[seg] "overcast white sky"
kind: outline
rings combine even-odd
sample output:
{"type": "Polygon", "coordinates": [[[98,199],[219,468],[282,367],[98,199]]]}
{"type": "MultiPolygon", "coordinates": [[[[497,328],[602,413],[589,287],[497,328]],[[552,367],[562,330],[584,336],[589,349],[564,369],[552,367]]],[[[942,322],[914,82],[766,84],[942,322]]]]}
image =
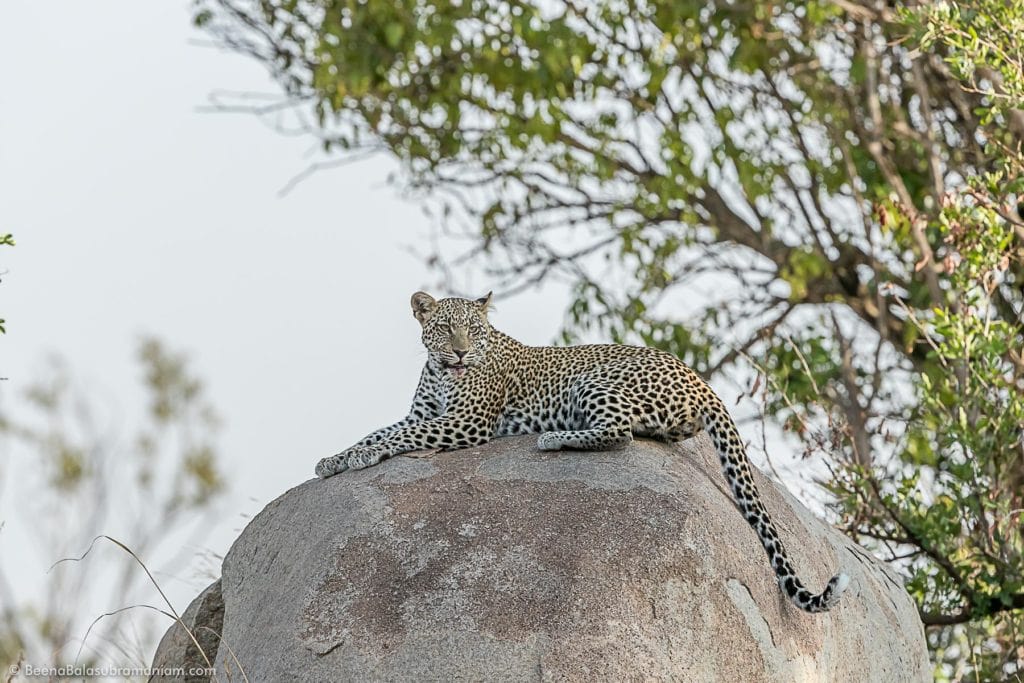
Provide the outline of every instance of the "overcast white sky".
{"type": "MultiPolygon", "coordinates": [[[[400,199],[384,180],[395,165],[385,157],[313,176],[283,198],[276,193],[307,164],[311,141],[277,135],[251,116],[198,112],[216,89],[275,91],[261,68],[246,59],[189,43],[202,36],[191,28],[188,0],[0,1],[0,232],[14,232],[19,246],[0,251],[0,313],[9,328],[0,345],[0,403],[10,409],[49,352],[62,354],[85,385],[115,402],[129,431],[142,397],[134,355],[139,335],[153,334],[189,354],[225,424],[220,445],[224,468],[231,472],[230,489],[206,546],[223,554],[246,520],[285,490],[311,477],[315,462],[404,414],[424,358],[408,304],[410,293],[437,279],[405,247],[425,244],[432,227],[419,208],[400,199]]],[[[494,323],[526,343],[547,344],[557,335],[567,299],[557,288],[498,302],[494,323]]],[[[31,493],[18,485],[18,473],[32,467],[28,454],[0,452],[0,557],[9,558],[28,542],[24,502],[31,493]]],[[[195,566],[166,585],[180,609],[209,581],[195,566]]],[[[44,590],[45,564],[20,563],[15,578],[23,598],[44,590]]],[[[41,549],[46,562],[83,549],[90,539],[71,539],[68,547],[41,549]]],[[[106,531],[114,536],[131,520],[114,520],[106,531]]],[[[734,386],[724,398],[732,405],[734,386]]]]}
{"type": "MultiPolygon", "coordinates": [[[[405,413],[423,358],[408,300],[412,292],[437,279],[404,248],[424,243],[431,226],[418,207],[401,200],[385,180],[393,162],[381,158],[311,177],[282,199],[276,193],[306,165],[311,141],[280,137],[249,116],[197,112],[213,89],[274,91],[262,69],[244,58],[195,45],[188,0],[120,0],[78,1],[0,0],[0,231],[15,233],[18,247],[0,252],[0,313],[9,328],[0,345],[0,401],[10,408],[49,352],[58,352],[98,396],[113,396],[130,423],[142,396],[134,354],[139,335],[154,334],[189,353],[226,425],[220,445],[225,468],[232,472],[228,500],[207,544],[223,554],[245,520],[287,489],[311,477],[315,462],[405,413]]],[[[565,297],[533,294],[500,303],[495,322],[527,342],[548,343],[562,321],[565,297]]],[[[0,556],[10,558],[24,541],[24,491],[15,481],[27,455],[14,453],[1,463],[0,556]]],[[[180,608],[207,582],[192,572],[170,587],[180,608]]],[[[28,567],[15,577],[24,596],[42,588],[39,568],[28,567]]],[[[42,549],[50,561],[89,542],[81,538],[69,548],[42,549]]]]}

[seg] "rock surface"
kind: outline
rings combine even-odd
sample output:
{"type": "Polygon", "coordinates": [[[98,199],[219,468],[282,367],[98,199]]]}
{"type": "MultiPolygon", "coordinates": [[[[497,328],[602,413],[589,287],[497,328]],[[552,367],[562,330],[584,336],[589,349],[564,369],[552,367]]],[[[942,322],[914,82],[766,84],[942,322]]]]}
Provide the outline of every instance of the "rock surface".
{"type": "MultiPolygon", "coordinates": [[[[420,458],[398,457],[373,468],[301,484],[273,502],[250,523],[225,558],[219,590],[223,603],[222,643],[209,653],[224,678],[240,680],[239,666],[251,681],[292,680],[446,680],[927,681],[931,678],[923,631],[914,604],[894,574],[758,473],[757,482],[801,576],[815,592],[840,568],[851,576],[851,585],[837,609],[817,616],[798,611],[781,594],[758,541],[732,502],[709,442],[702,436],[677,447],[641,440],[621,452],[540,454],[530,438],[508,438],[477,448],[420,458]]],[[[165,666],[186,658],[188,646],[168,632],[154,660],[165,666]]],[[[195,602],[214,605],[215,584],[195,602]]]]}
{"type": "Polygon", "coordinates": [[[183,680],[191,683],[209,679],[209,676],[194,675],[201,670],[209,670],[219,646],[219,635],[223,629],[224,607],[220,580],[216,580],[196,598],[181,615],[181,624],[176,623],[170,627],[161,640],[151,668],[162,673],[151,676],[150,680],[161,681],[183,680]],[[177,677],[163,672],[184,669],[183,675],[177,677]]]}

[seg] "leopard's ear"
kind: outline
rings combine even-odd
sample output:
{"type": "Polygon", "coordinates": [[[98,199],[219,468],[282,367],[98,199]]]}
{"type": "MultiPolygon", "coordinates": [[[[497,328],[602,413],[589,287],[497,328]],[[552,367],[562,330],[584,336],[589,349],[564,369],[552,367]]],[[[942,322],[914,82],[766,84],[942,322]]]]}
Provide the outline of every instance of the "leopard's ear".
{"type": "Polygon", "coordinates": [[[475,300],[475,302],[482,312],[486,314],[488,312],[493,292],[488,292],[486,296],[475,300]]]}
{"type": "Polygon", "coordinates": [[[422,325],[433,315],[437,304],[434,298],[425,292],[420,291],[413,294],[411,298],[411,305],[414,316],[422,325]]]}

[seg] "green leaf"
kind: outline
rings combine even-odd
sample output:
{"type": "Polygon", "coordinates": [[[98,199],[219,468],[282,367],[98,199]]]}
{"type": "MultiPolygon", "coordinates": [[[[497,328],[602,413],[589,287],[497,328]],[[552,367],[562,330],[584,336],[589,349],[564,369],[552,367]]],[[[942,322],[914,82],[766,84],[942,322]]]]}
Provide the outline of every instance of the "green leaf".
{"type": "Polygon", "coordinates": [[[385,38],[388,46],[392,48],[397,48],[400,44],[405,32],[405,27],[403,24],[396,22],[390,22],[385,27],[385,38]]]}

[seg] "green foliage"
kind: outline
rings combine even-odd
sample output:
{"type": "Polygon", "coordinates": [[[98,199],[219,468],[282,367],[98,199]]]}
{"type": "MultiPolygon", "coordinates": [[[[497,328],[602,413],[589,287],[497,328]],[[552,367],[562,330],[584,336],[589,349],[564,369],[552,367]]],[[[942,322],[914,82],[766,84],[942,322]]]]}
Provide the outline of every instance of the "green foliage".
{"type": "MultiPolygon", "coordinates": [[[[894,460],[839,480],[833,488],[845,505],[852,527],[870,537],[910,547],[908,586],[921,604],[924,621],[947,627],[930,635],[941,677],[957,678],[965,672],[976,679],[993,680],[1023,674],[1021,656],[1024,601],[1024,528],[1019,517],[1024,506],[1024,337],[1020,310],[1023,223],[1013,201],[1021,196],[1024,166],[1017,119],[1024,110],[1024,57],[1019,48],[1019,36],[1024,27],[1024,5],[985,1],[966,4],[927,5],[903,13],[901,18],[922,48],[938,52],[966,90],[981,95],[978,111],[986,163],[983,170],[946,191],[938,208],[927,216],[928,230],[942,240],[944,286],[949,294],[931,310],[907,311],[920,336],[929,346],[929,361],[915,377],[915,404],[894,460]],[[961,661],[970,652],[970,665],[961,661]]],[[[913,221],[905,207],[894,207],[899,223],[913,221]]]]}
{"type": "Polygon", "coordinates": [[[383,149],[402,161],[406,185],[436,205],[445,228],[470,227],[471,249],[448,263],[480,257],[499,284],[512,292],[552,278],[570,282],[574,295],[564,339],[593,335],[660,346],[706,372],[765,372],[768,411],[836,473],[829,483],[844,529],[903,571],[929,629],[938,678],[1002,679],[1022,670],[1020,491],[1024,489],[1021,338],[1024,229],[1016,204],[1024,194],[1019,151],[1024,132],[1020,43],[1024,6],[999,0],[915,4],[735,1],[528,2],[517,0],[414,2],[196,0],[196,18],[211,35],[266,64],[297,108],[311,108],[324,153],[348,158],[383,149]]]}

